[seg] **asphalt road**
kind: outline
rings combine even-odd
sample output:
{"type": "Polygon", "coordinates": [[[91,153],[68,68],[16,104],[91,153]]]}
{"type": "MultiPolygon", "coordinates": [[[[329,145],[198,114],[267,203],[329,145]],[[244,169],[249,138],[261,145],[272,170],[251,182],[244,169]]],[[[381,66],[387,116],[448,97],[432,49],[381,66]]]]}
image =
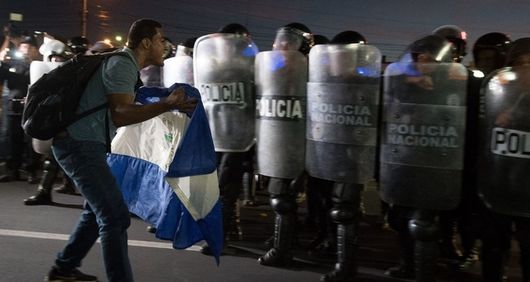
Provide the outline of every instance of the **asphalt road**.
{"type": "MultiPolygon", "coordinates": [[[[273,215],[266,202],[266,195],[261,191],[261,205],[241,208],[242,237],[231,242],[226,254],[221,257],[221,262],[218,267],[213,258],[200,253],[197,246],[184,250],[174,250],[168,242],[159,240],[145,230],[147,224],[140,219],[133,217],[129,233],[129,250],[135,281],[146,282],[189,281],[267,281],[319,281],[321,275],[329,271],[333,266],[335,255],[329,252],[309,253],[306,248],[314,235],[314,229],[301,226],[298,230],[298,238],[295,250],[295,262],[287,268],[263,267],[255,260],[268,249],[263,242],[272,234],[273,215]]],[[[24,182],[0,183],[0,282],[20,282],[43,281],[44,276],[53,263],[56,254],[65,243],[81,212],[82,197],[52,193],[56,204],[51,206],[24,206],[23,199],[35,193],[36,185],[30,185],[24,182]]],[[[399,260],[399,251],[394,233],[377,225],[374,217],[366,216],[360,224],[359,249],[358,255],[359,273],[355,281],[392,281],[384,276],[384,270],[393,265],[399,260]]],[[[96,244],[88,255],[80,269],[84,272],[99,276],[100,281],[106,281],[99,244],[96,244]]],[[[478,265],[469,271],[456,273],[441,264],[439,281],[480,281],[478,265]]],[[[520,281],[520,270],[517,265],[517,248],[513,247],[512,264],[508,270],[511,282],[520,281]]]]}

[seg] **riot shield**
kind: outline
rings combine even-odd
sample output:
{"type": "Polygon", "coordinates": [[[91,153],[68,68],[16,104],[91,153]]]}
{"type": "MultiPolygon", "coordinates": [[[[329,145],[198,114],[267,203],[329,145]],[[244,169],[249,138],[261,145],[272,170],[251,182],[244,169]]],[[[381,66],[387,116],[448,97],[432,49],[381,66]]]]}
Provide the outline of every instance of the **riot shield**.
{"type": "Polygon", "coordinates": [[[193,61],[192,57],[188,56],[174,56],[176,57],[169,58],[164,61],[163,74],[163,83],[164,87],[169,87],[175,83],[184,83],[192,85],[194,84],[193,71],[193,61]]]}
{"type": "Polygon", "coordinates": [[[466,115],[466,99],[467,71],[464,66],[454,63],[393,63],[385,70],[384,93],[380,161],[380,193],[383,201],[409,207],[434,210],[448,210],[457,206],[461,195],[466,115]]]}
{"type": "Polygon", "coordinates": [[[487,206],[496,212],[515,216],[530,217],[530,125],[530,71],[530,66],[518,67],[500,69],[483,84],[481,110],[479,129],[480,135],[478,181],[479,194],[487,206]]]}
{"type": "Polygon", "coordinates": [[[308,65],[306,57],[298,51],[269,51],[259,53],[256,59],[256,90],[257,94],[256,105],[257,167],[260,174],[272,177],[292,179],[300,175],[304,170],[306,119],[306,94],[308,65]]]}
{"type": "Polygon", "coordinates": [[[312,48],[309,57],[309,76],[307,104],[306,169],[311,176],[338,182],[349,183],[364,183],[373,177],[375,165],[377,136],[381,56],[379,51],[376,47],[360,44],[318,45],[312,48]]]}
{"type": "Polygon", "coordinates": [[[255,141],[255,124],[254,120],[255,110],[254,75],[254,60],[258,50],[255,44],[248,37],[232,34],[215,33],[201,37],[195,42],[193,63],[195,87],[199,89],[205,109],[207,113],[216,151],[221,152],[241,152],[248,151],[255,141]]]}

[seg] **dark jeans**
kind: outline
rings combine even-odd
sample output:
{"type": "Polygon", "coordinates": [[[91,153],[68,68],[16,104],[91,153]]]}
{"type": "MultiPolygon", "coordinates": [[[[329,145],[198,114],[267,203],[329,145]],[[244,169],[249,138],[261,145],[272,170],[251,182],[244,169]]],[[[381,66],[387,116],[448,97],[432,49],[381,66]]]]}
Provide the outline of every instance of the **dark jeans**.
{"type": "Polygon", "coordinates": [[[99,237],[101,242],[104,263],[109,281],[133,281],[132,272],[129,261],[127,246],[127,229],[130,224],[129,210],[124,202],[123,197],[106,161],[106,146],[100,142],[80,141],[75,140],[70,137],[55,137],[52,148],[53,153],[59,163],[66,173],[73,181],[78,190],[85,198],[84,210],[75,229],[63,251],[59,253],[56,262],[57,266],[64,269],[72,269],[80,266],[82,260],[99,237]]]}

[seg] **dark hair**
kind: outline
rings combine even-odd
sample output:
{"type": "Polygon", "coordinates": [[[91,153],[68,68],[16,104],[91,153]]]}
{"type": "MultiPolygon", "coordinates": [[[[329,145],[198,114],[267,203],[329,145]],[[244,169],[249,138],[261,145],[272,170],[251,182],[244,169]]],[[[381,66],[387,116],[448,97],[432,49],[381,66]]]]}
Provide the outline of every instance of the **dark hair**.
{"type": "Polygon", "coordinates": [[[143,18],[145,19],[140,19],[134,22],[131,26],[129,30],[128,37],[127,47],[134,49],[138,47],[143,39],[147,38],[151,39],[157,32],[157,28],[162,28],[162,25],[158,22],[151,19],[147,19],[143,18]]]}

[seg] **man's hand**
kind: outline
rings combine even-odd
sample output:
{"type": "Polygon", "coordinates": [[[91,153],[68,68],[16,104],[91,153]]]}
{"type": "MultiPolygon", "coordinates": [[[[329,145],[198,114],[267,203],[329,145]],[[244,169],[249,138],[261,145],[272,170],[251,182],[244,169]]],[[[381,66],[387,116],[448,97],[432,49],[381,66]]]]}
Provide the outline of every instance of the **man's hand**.
{"type": "Polygon", "coordinates": [[[181,112],[188,113],[192,113],[195,108],[197,103],[197,99],[187,97],[185,94],[184,88],[180,87],[179,87],[172,92],[163,102],[169,106],[173,109],[177,109],[181,112]]]}

